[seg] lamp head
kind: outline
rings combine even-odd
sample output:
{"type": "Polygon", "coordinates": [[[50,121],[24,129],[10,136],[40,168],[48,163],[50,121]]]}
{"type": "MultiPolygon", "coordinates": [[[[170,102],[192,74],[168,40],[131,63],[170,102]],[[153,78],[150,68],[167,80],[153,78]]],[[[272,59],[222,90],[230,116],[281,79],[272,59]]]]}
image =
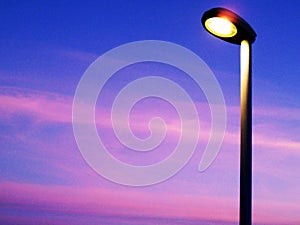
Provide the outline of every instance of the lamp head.
{"type": "Polygon", "coordinates": [[[251,43],[255,42],[256,34],[252,27],[244,20],[239,16],[233,12],[227,9],[223,8],[214,8],[209,10],[204,13],[201,20],[202,24],[207,31],[213,35],[219,38],[228,42],[240,45],[243,40],[247,40],[251,43]]]}

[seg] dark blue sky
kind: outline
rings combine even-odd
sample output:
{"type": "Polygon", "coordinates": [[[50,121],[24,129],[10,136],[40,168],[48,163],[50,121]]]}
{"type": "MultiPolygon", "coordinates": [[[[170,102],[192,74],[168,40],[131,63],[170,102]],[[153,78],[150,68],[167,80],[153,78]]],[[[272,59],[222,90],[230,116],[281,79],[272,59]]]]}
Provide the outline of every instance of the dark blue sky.
{"type": "MultiPolygon", "coordinates": [[[[274,92],[286,92],[286,96],[298,94],[299,90],[299,77],[299,46],[298,42],[299,32],[298,25],[300,21],[298,14],[300,2],[294,1],[272,1],[265,0],[257,2],[250,1],[194,1],[146,1],[101,1],[97,2],[89,1],[82,2],[72,1],[46,2],[35,1],[25,2],[5,1],[1,3],[1,61],[1,67],[5,70],[18,69],[29,70],[39,70],[38,65],[44,61],[43,51],[60,48],[84,51],[99,55],[112,48],[125,43],[138,40],[155,39],[175,42],[193,50],[212,68],[218,70],[223,70],[233,73],[238,72],[238,46],[234,46],[213,38],[201,27],[200,20],[203,11],[212,7],[219,6],[229,7],[241,15],[248,21],[258,34],[257,40],[253,47],[253,55],[255,87],[259,90],[255,93],[263,99],[255,101],[266,105],[265,97],[274,92]],[[266,82],[269,84],[263,87],[266,82]]],[[[296,103],[286,98],[287,104],[296,107],[296,103]]],[[[53,68],[54,63],[48,62],[48,66],[53,68]]]]}

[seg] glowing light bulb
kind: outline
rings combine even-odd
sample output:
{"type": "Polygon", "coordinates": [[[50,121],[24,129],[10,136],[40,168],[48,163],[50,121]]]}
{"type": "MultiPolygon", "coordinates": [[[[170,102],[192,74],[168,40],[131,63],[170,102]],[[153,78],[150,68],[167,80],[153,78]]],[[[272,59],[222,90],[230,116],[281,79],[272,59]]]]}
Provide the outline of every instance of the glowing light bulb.
{"type": "Polygon", "coordinates": [[[208,31],[217,36],[222,37],[232,37],[236,35],[237,33],[237,29],[235,25],[231,22],[225,18],[219,17],[214,17],[207,19],[205,22],[205,27],[206,27],[208,31]]]}

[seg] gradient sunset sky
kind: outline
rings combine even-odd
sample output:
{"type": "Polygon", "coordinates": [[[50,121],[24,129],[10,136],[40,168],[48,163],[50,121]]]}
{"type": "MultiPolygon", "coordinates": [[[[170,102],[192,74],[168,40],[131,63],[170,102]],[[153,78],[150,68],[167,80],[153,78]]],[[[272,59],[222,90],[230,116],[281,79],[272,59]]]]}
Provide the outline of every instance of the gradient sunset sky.
{"type": "Polygon", "coordinates": [[[0,224],[179,224],[238,224],[239,186],[239,47],[220,40],[207,33],[202,26],[200,20],[203,13],[212,7],[225,7],[242,16],[256,30],[257,38],[253,46],[253,223],[258,224],[295,225],[300,223],[300,62],[299,52],[300,2],[279,0],[190,0],[160,1],[156,0],[128,1],[103,1],[1,1],[0,6],[0,143],[0,224]],[[121,88],[132,80],[153,74],[172,79],[186,89],[193,100],[198,111],[201,128],[199,142],[194,155],[185,167],[173,177],[159,184],[136,188],[115,184],[98,175],[84,160],[77,146],[72,129],[72,106],[74,93],[81,77],[90,64],[100,56],[111,49],[126,43],[141,40],[163,40],[181,45],[196,53],[211,69],[220,83],[227,108],[227,126],[223,144],[216,159],[208,169],[200,174],[198,165],[206,145],[210,128],[210,114],[208,104],[203,93],[193,85],[186,75],[172,67],[157,63],[143,63],[125,68],[113,76],[99,97],[96,109],[96,119],[99,135],[115,157],[125,162],[137,165],[146,165],[163,159],[171,153],[178,138],[178,117],[170,105],[158,99],[141,101],[132,111],[130,120],[134,134],[143,139],[149,135],[147,124],[153,116],[163,117],[169,127],[165,142],[154,151],[144,154],[131,151],[118,142],[107,119],[113,99],[121,88]]]}

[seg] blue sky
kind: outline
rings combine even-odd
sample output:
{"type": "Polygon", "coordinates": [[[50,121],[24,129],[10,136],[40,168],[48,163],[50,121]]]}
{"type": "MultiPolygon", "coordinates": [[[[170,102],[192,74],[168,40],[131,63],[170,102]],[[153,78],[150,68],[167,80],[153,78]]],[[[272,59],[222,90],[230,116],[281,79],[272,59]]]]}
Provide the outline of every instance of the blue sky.
{"type": "MultiPolygon", "coordinates": [[[[59,2],[35,1],[26,2],[5,1],[0,4],[1,33],[0,38],[0,128],[0,221],[7,223],[34,224],[36,221],[61,224],[76,223],[73,219],[75,214],[79,214],[78,222],[82,220],[91,225],[108,218],[112,224],[119,224],[123,217],[123,224],[133,224],[137,219],[144,220],[138,224],[147,224],[150,218],[156,218],[159,224],[167,224],[175,220],[209,221],[216,225],[220,221],[236,224],[238,219],[239,141],[239,46],[226,43],[208,34],[201,25],[200,20],[203,13],[213,7],[226,7],[241,15],[256,30],[257,38],[253,46],[253,217],[255,223],[270,224],[299,224],[300,186],[299,174],[300,146],[299,74],[299,13],[300,4],[296,1],[271,0],[253,1],[248,0],[230,1],[215,0],[211,1],[144,1],[63,1],[59,2]],[[227,108],[227,128],[223,144],[217,158],[209,169],[203,173],[198,173],[197,167],[206,143],[205,138],[209,129],[209,110],[203,94],[194,87],[189,88],[190,94],[196,103],[204,133],[194,155],[185,168],[172,178],[160,184],[142,188],[134,188],[114,184],[98,175],[89,167],[80,154],[74,138],[72,127],[72,101],[78,82],[87,68],[95,59],[111,49],[126,43],[141,40],[162,40],[176,43],[190,49],[206,62],[217,78],[222,89],[227,108]]],[[[169,77],[187,87],[190,81],[182,78],[182,73],[164,65],[156,65],[149,63],[126,69],[112,79],[103,94],[105,100],[98,102],[99,117],[98,130],[106,144],[111,147],[113,154],[123,160],[138,164],[141,160],[149,163],[169,154],[178,134],[171,131],[168,135],[169,140],[148,158],[124,152],[122,147],[116,140],[110,126],[100,119],[110,117],[106,113],[117,90],[134,77],[144,76],[153,73],[169,77]]],[[[169,106],[153,100],[160,110],[151,107],[151,101],[135,108],[132,121],[137,136],[143,137],[148,134],[143,125],[154,115],[165,116],[167,124],[174,125],[178,119],[169,106]]]]}

